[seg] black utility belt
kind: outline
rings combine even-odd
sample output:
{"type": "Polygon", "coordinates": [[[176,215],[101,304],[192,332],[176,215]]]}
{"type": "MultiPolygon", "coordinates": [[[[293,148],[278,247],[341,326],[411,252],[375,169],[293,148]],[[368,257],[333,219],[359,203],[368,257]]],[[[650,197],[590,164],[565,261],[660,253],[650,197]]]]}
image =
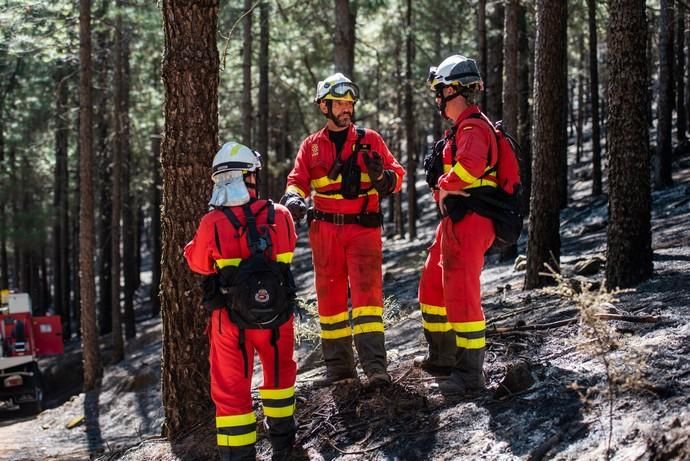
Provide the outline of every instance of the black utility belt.
{"type": "Polygon", "coordinates": [[[357,224],[365,227],[369,227],[373,228],[382,226],[383,222],[383,218],[382,214],[377,212],[373,213],[346,214],[338,213],[329,213],[310,208],[307,212],[307,220],[309,225],[314,220],[323,221],[338,225],[353,224],[357,224]]]}

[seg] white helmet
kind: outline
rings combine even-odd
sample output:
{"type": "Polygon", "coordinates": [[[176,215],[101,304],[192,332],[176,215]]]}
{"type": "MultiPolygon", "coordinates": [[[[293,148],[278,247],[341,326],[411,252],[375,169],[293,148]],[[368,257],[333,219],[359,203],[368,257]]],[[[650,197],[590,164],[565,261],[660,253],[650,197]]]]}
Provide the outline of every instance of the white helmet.
{"type": "Polygon", "coordinates": [[[234,142],[226,142],[216,154],[213,160],[212,175],[214,186],[209,205],[214,206],[237,206],[247,203],[250,199],[250,195],[244,180],[244,175],[249,172],[257,172],[261,167],[261,157],[259,153],[241,144],[234,142]]]}
{"type": "Polygon", "coordinates": [[[318,83],[314,102],[318,104],[323,100],[340,100],[356,102],[359,98],[359,87],[348,78],[341,73],[336,73],[319,82],[318,83]]]}
{"type": "Polygon", "coordinates": [[[429,72],[428,81],[430,88],[434,91],[438,91],[447,86],[468,86],[477,83],[483,88],[483,82],[481,78],[479,70],[474,60],[461,55],[452,55],[444,60],[438,67],[431,67],[429,72]]]}
{"type": "Polygon", "coordinates": [[[261,168],[261,155],[257,152],[241,144],[232,141],[224,144],[216,154],[213,160],[212,173],[212,178],[221,173],[228,171],[240,171],[244,172],[248,171],[252,172],[261,168]]]}

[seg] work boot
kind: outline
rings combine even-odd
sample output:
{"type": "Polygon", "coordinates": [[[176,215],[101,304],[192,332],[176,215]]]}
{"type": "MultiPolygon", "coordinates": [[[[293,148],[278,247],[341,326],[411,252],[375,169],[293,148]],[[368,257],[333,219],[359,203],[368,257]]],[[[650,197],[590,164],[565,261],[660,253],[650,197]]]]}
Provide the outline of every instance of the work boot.
{"type": "Polygon", "coordinates": [[[383,387],[390,385],[392,381],[390,376],[387,372],[383,371],[379,371],[373,373],[368,376],[367,385],[366,387],[369,389],[375,389],[383,387]]]}
{"type": "Polygon", "coordinates": [[[379,332],[370,332],[366,333],[361,333],[354,336],[354,341],[360,363],[364,372],[368,377],[378,372],[383,371],[387,368],[387,360],[383,333],[379,332]]]}
{"type": "Polygon", "coordinates": [[[218,449],[219,456],[221,461],[256,461],[256,450],[254,444],[244,446],[233,447],[225,446],[219,446],[218,449]]]}
{"type": "Polygon", "coordinates": [[[345,385],[354,384],[359,382],[359,378],[354,370],[350,373],[344,374],[329,373],[329,370],[327,370],[326,377],[318,380],[314,381],[314,386],[318,388],[319,387],[326,387],[336,385],[345,385]]]}
{"type": "Polygon", "coordinates": [[[448,379],[444,382],[439,384],[439,387],[442,392],[448,394],[471,395],[484,392],[486,388],[483,370],[483,366],[485,355],[485,348],[475,349],[458,348],[456,355],[456,363],[448,379]]]}
{"type": "Polygon", "coordinates": [[[441,365],[431,360],[429,356],[426,357],[420,356],[414,358],[413,364],[414,366],[423,370],[432,375],[445,377],[450,375],[452,368],[450,365],[446,366],[441,365]]]}
{"type": "Polygon", "coordinates": [[[467,383],[458,375],[453,372],[447,379],[439,383],[439,389],[443,394],[451,396],[467,397],[478,396],[486,391],[485,381],[483,375],[479,378],[474,379],[472,383],[467,383]]]}
{"type": "Polygon", "coordinates": [[[432,367],[447,368],[448,372],[455,365],[457,352],[456,339],[456,335],[453,330],[442,332],[431,332],[424,329],[424,335],[428,345],[428,351],[426,355],[426,359],[432,367]]]}
{"type": "Polygon", "coordinates": [[[351,336],[346,338],[328,339],[322,339],[322,351],[326,368],[326,385],[333,384],[343,381],[352,380],[357,376],[355,367],[354,354],[351,336]]]}

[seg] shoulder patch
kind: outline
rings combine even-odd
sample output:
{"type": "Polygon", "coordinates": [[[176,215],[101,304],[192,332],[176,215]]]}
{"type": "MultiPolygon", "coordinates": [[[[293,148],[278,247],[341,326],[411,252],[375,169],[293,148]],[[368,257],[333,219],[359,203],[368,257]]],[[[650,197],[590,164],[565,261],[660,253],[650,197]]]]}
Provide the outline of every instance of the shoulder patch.
{"type": "Polygon", "coordinates": [[[317,156],[318,154],[318,145],[317,143],[313,143],[311,147],[312,156],[317,156]]]}

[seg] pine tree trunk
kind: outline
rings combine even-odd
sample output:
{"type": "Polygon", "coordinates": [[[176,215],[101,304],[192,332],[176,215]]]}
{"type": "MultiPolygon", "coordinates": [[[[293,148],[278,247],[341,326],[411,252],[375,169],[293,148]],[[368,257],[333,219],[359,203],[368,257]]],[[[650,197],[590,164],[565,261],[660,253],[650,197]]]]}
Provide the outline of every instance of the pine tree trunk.
{"type": "Polygon", "coordinates": [[[194,234],[197,225],[206,208],[211,189],[209,174],[212,159],[218,147],[218,96],[219,60],[216,42],[218,1],[177,2],[172,0],[164,0],[163,9],[165,40],[165,51],[162,72],[165,89],[165,123],[162,147],[163,180],[162,251],[161,300],[163,320],[162,396],[166,420],[163,432],[172,439],[199,423],[211,421],[213,415],[209,393],[208,374],[208,343],[205,331],[206,319],[199,309],[201,294],[195,279],[183,260],[183,247],[194,234]]]}
{"type": "Polygon", "coordinates": [[[80,180],[79,271],[81,297],[81,320],[82,346],[84,358],[84,390],[89,391],[95,389],[102,374],[102,368],[99,351],[95,309],[96,296],[95,289],[94,258],[94,212],[93,189],[93,145],[92,128],[93,124],[91,50],[91,0],[80,0],[80,149],[80,180]]]}
{"type": "Polygon", "coordinates": [[[407,0],[406,23],[406,56],[405,89],[404,105],[406,140],[407,166],[407,192],[409,240],[411,241],[417,239],[416,220],[417,207],[416,186],[417,156],[416,137],[416,125],[414,113],[414,105],[412,87],[412,65],[413,57],[412,16],[412,0],[407,0]]]}
{"type": "MultiPolygon", "coordinates": [[[[559,192],[560,196],[560,208],[563,209],[567,207],[569,198],[568,193],[568,105],[568,75],[567,44],[566,46],[566,53],[563,58],[564,61],[561,67],[562,71],[563,88],[562,89],[563,93],[562,98],[563,104],[561,108],[563,120],[562,131],[560,138],[562,145],[558,150],[562,156],[560,173],[561,177],[559,184],[560,186],[559,192]]],[[[567,25],[566,32],[567,34],[567,25]]]]}
{"type": "Polygon", "coordinates": [[[133,298],[140,281],[140,273],[137,267],[136,256],[138,251],[137,232],[137,215],[139,200],[132,195],[132,182],[136,169],[129,142],[130,134],[129,108],[130,88],[129,38],[131,27],[125,23],[123,17],[123,24],[120,39],[118,72],[121,72],[121,84],[117,98],[117,113],[119,118],[120,128],[118,138],[122,168],[121,186],[122,190],[122,270],[124,277],[124,299],[123,314],[125,338],[130,339],[135,338],[136,332],[133,298]]]}
{"type": "Polygon", "coordinates": [[[151,144],[152,162],[151,206],[152,210],[151,223],[151,256],[152,260],[151,303],[151,313],[152,317],[156,317],[160,315],[160,306],[161,254],[161,179],[160,171],[161,165],[160,151],[161,138],[157,124],[154,128],[154,133],[150,137],[151,144]]]}
{"type": "Polygon", "coordinates": [[[268,132],[269,118],[269,43],[270,39],[269,16],[270,4],[265,0],[260,6],[259,74],[258,117],[258,129],[257,150],[261,153],[263,166],[261,171],[260,192],[261,197],[268,198],[273,191],[269,191],[269,136],[268,132]]]}
{"type": "Polygon", "coordinates": [[[113,150],[112,173],[112,199],[111,230],[112,287],[111,291],[112,297],[112,323],[113,327],[112,342],[112,363],[119,363],[125,356],[121,314],[121,255],[120,250],[122,230],[121,226],[123,198],[123,180],[122,167],[125,145],[123,124],[127,116],[126,92],[125,83],[125,43],[123,17],[123,11],[124,5],[122,0],[118,0],[115,33],[114,106],[114,129],[115,133],[113,150]]]}
{"type": "MultiPolygon", "coordinates": [[[[111,128],[108,123],[113,103],[109,89],[110,81],[110,71],[113,65],[109,58],[113,45],[110,35],[110,27],[102,26],[94,28],[95,48],[94,53],[95,65],[94,112],[94,121],[96,137],[95,144],[96,178],[95,191],[98,197],[95,209],[97,214],[96,223],[97,246],[96,250],[98,263],[98,313],[99,333],[103,335],[112,332],[112,250],[111,246],[112,192],[112,151],[111,128]]],[[[106,18],[109,2],[103,1],[94,16],[94,23],[98,24],[106,18]]]]}
{"type": "MultiPolygon", "coordinates": [[[[503,76],[502,97],[503,115],[502,119],[504,127],[511,133],[517,133],[518,127],[518,106],[519,92],[518,83],[519,79],[518,75],[519,71],[518,62],[518,23],[520,6],[518,0],[505,0],[504,28],[503,51],[503,76]]],[[[500,259],[503,261],[511,260],[517,256],[517,243],[501,251],[500,259]]]]}
{"type": "Polygon", "coordinates": [[[639,90],[647,85],[646,56],[639,51],[645,49],[647,29],[644,0],[609,0],[608,44],[608,83],[609,104],[608,127],[609,179],[609,208],[608,241],[606,272],[606,286],[610,289],[617,287],[630,287],[649,277],[653,268],[652,257],[650,215],[651,200],[649,172],[649,161],[645,114],[646,106],[646,93],[639,90]]]}
{"type": "Polygon", "coordinates": [[[566,50],[567,6],[565,2],[553,2],[549,0],[537,0],[537,34],[535,48],[534,118],[532,180],[532,191],[529,221],[527,268],[525,287],[529,289],[543,285],[553,280],[539,274],[546,271],[545,264],[549,265],[554,271],[559,271],[560,247],[559,221],[562,161],[564,157],[562,150],[565,144],[562,139],[566,122],[564,108],[568,102],[564,100],[566,92],[565,68],[566,60],[566,50]]]}
{"type": "Polygon", "coordinates": [[[661,0],[660,6],[659,29],[659,95],[657,109],[657,142],[656,151],[653,161],[654,187],[658,189],[672,186],[672,129],[674,57],[673,48],[674,6],[674,0],[661,0]]]}
{"type": "MultiPolygon", "coordinates": [[[[12,223],[15,232],[12,238],[12,272],[14,276],[14,288],[22,289],[23,284],[22,279],[22,267],[20,261],[22,250],[17,237],[17,217],[19,213],[19,203],[18,192],[15,188],[11,188],[8,194],[9,204],[9,212],[8,223],[12,223]]],[[[19,179],[17,172],[16,159],[16,150],[13,146],[8,153],[7,164],[9,184],[17,184],[19,179]]]]}
{"type": "Polygon", "coordinates": [[[533,52],[534,48],[533,43],[530,43],[529,34],[527,28],[527,10],[524,4],[520,4],[518,25],[519,33],[519,87],[518,91],[519,97],[519,122],[517,134],[522,153],[520,160],[521,181],[522,185],[523,209],[525,216],[529,215],[529,210],[531,186],[531,130],[532,122],[530,104],[532,96],[532,83],[530,67],[534,60],[533,52]]]}
{"type": "MultiPolygon", "coordinates": [[[[690,133],[690,50],[688,53],[688,65],[686,71],[686,83],[685,104],[687,116],[686,125],[687,132],[690,133]]],[[[689,48],[690,46],[690,7],[688,7],[687,12],[685,23],[685,41],[689,48]]]]}
{"type": "Polygon", "coordinates": [[[592,195],[597,196],[602,193],[601,147],[600,138],[599,103],[598,51],[596,23],[596,4],[595,0],[587,0],[588,12],[589,40],[590,83],[591,101],[592,127],[592,195]]]}
{"type": "Polygon", "coordinates": [[[516,133],[518,126],[518,33],[518,25],[519,7],[518,0],[506,0],[505,4],[504,25],[503,56],[503,86],[502,90],[503,112],[502,117],[503,125],[510,133],[516,133]]]}
{"type": "Polygon", "coordinates": [[[341,72],[350,78],[354,79],[355,26],[356,22],[356,5],[348,0],[335,0],[335,28],[333,36],[334,42],[334,63],[336,72],[341,72]]]}
{"type": "Polygon", "coordinates": [[[577,105],[576,128],[576,165],[581,162],[583,151],[583,135],[584,113],[584,75],[586,67],[586,59],[584,41],[584,34],[582,31],[578,36],[578,47],[579,57],[577,81],[577,105]]]}
{"type": "Polygon", "coordinates": [[[504,8],[502,2],[493,3],[493,10],[488,16],[490,34],[488,38],[487,74],[483,76],[487,100],[486,106],[482,108],[492,120],[500,120],[503,114],[502,99],[503,73],[503,38],[504,8]]]}
{"type": "Polygon", "coordinates": [[[67,164],[69,133],[68,110],[68,71],[65,65],[60,63],[54,74],[55,90],[55,146],[54,199],[53,203],[54,209],[53,240],[54,251],[53,255],[54,297],[55,314],[61,316],[63,328],[69,323],[69,259],[68,236],[68,168],[67,164]]]}
{"type": "Polygon", "coordinates": [[[242,143],[252,149],[252,120],[253,116],[252,99],[252,59],[253,37],[252,28],[253,0],[244,0],[243,37],[242,54],[243,89],[241,98],[242,128],[242,143]]]}
{"type": "Polygon", "coordinates": [[[676,39],[675,43],[676,55],[676,65],[675,74],[676,80],[675,84],[676,94],[676,111],[677,115],[676,126],[676,136],[679,145],[684,145],[687,151],[687,140],[686,130],[688,122],[688,109],[685,104],[685,94],[687,90],[685,83],[686,64],[685,49],[686,42],[685,39],[686,32],[685,27],[686,3],[679,0],[677,3],[676,26],[676,39]]]}
{"type": "MultiPolygon", "coordinates": [[[[8,289],[10,287],[9,276],[9,264],[7,246],[7,240],[9,228],[7,224],[8,220],[6,210],[6,199],[0,202],[0,290],[8,289]]],[[[10,192],[5,188],[9,181],[4,177],[7,175],[5,162],[4,125],[4,95],[0,102],[0,184],[4,185],[0,191],[6,196],[10,192]]]]}
{"type": "MultiPolygon", "coordinates": [[[[74,198],[72,205],[70,227],[72,245],[71,246],[71,264],[72,296],[70,306],[70,324],[77,336],[81,338],[81,292],[79,271],[80,249],[79,229],[80,221],[80,214],[81,202],[80,197],[81,185],[80,181],[81,159],[81,143],[78,141],[75,152],[75,158],[76,167],[74,177],[72,181],[75,185],[74,198]]],[[[77,136],[81,131],[81,118],[78,113],[75,119],[75,125],[77,136]]]]}
{"type": "MultiPolygon", "coordinates": [[[[477,40],[479,52],[479,65],[482,79],[486,82],[487,76],[488,57],[487,44],[486,17],[486,0],[478,0],[477,11],[477,40]]],[[[486,110],[488,106],[487,97],[487,92],[483,91],[481,98],[481,107],[486,110]]]]}

